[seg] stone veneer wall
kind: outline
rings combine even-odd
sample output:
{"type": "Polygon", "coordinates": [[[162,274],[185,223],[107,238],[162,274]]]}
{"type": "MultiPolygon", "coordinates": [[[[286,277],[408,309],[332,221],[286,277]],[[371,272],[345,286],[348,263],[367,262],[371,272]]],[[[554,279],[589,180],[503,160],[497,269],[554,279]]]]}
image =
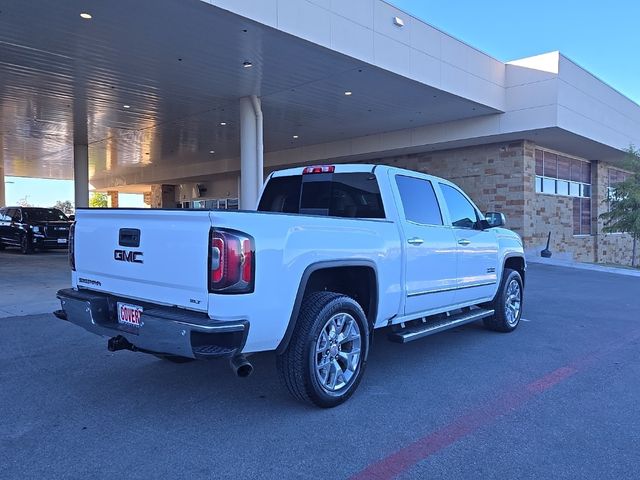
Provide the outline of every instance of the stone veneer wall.
{"type": "Polygon", "coordinates": [[[151,205],[150,203],[151,208],[176,208],[177,205],[176,200],[175,185],[166,185],[152,185],[151,190],[151,205]]]}
{"type": "Polygon", "coordinates": [[[550,248],[556,258],[590,262],[626,264],[631,260],[631,237],[625,234],[603,234],[599,215],[607,209],[608,165],[601,162],[592,162],[592,235],[573,235],[573,198],[535,193],[535,143],[527,141],[509,143],[498,143],[452,150],[430,152],[379,159],[375,162],[426,173],[448,179],[460,186],[476,203],[482,211],[502,211],[507,217],[507,226],[521,235],[528,254],[537,256],[546,245],[547,235],[551,232],[550,248]]]}
{"type": "Polygon", "coordinates": [[[535,220],[532,233],[527,239],[526,245],[527,253],[537,256],[546,245],[548,233],[551,232],[550,248],[555,258],[591,262],[595,261],[595,235],[581,235],[577,236],[573,234],[573,198],[546,194],[536,194],[531,213],[535,220]]]}
{"type": "Polygon", "coordinates": [[[500,211],[506,215],[508,227],[524,236],[525,201],[524,194],[523,167],[524,141],[511,143],[492,144],[453,150],[431,152],[378,159],[371,163],[380,163],[430,174],[444,178],[457,184],[470,196],[482,211],[500,211]]]}
{"type": "Polygon", "coordinates": [[[592,222],[591,235],[573,235],[573,201],[571,197],[535,193],[535,151],[536,145],[530,142],[525,142],[524,163],[525,179],[525,247],[529,255],[537,255],[546,246],[547,234],[551,232],[550,248],[555,257],[578,261],[620,264],[630,264],[632,239],[628,234],[602,234],[604,223],[598,216],[608,210],[608,164],[598,161],[591,162],[592,183],[591,214],[592,222]]]}
{"type": "MultiPolygon", "coordinates": [[[[602,263],[606,263],[630,265],[632,258],[632,238],[629,234],[621,233],[610,234],[602,233],[604,225],[604,221],[594,215],[594,225],[597,227],[595,261],[602,263]]],[[[592,167],[594,174],[593,182],[596,190],[591,200],[597,205],[598,215],[609,210],[608,196],[607,196],[609,184],[608,179],[608,170],[611,166],[603,162],[595,162],[592,167]]]]}
{"type": "MultiPolygon", "coordinates": [[[[525,153],[524,157],[525,167],[526,215],[525,222],[527,226],[525,238],[525,248],[528,255],[538,256],[541,250],[545,248],[549,232],[551,232],[550,248],[555,258],[591,262],[595,261],[595,237],[591,235],[573,235],[573,197],[535,193],[535,150],[537,146],[531,142],[525,142],[525,153]]],[[[594,203],[592,199],[592,216],[594,211],[594,203]]],[[[596,226],[592,225],[592,233],[596,226]]]]}

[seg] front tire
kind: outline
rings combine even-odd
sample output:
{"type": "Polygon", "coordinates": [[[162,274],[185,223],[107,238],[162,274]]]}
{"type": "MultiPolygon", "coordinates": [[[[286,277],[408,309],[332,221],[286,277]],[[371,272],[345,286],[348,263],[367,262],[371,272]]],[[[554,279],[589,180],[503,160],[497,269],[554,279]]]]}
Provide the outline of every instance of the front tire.
{"type": "Polygon", "coordinates": [[[350,297],[332,292],[313,292],[303,302],[292,337],[287,348],[283,354],[277,356],[277,366],[281,379],[289,391],[295,398],[325,408],[330,408],[342,404],[353,394],[360,382],[365,369],[369,346],[369,326],[365,315],[360,305],[350,297]]]}
{"type": "Polygon", "coordinates": [[[503,278],[499,289],[494,300],[487,306],[495,310],[495,314],[491,317],[484,319],[484,324],[488,329],[500,332],[508,333],[516,329],[521,319],[523,302],[523,285],[522,278],[517,270],[505,269],[503,273],[503,278]]]}
{"type": "Polygon", "coordinates": [[[22,254],[26,255],[30,254],[34,252],[33,246],[29,240],[29,238],[28,234],[24,234],[21,238],[20,245],[20,250],[22,254]]]}

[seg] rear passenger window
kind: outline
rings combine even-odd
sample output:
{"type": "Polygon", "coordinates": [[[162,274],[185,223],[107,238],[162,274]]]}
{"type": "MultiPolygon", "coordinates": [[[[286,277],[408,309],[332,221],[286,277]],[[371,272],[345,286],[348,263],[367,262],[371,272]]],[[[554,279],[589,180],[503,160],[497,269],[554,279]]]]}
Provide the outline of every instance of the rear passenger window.
{"type": "Polygon", "coordinates": [[[466,197],[458,190],[448,185],[440,184],[440,186],[450,214],[452,224],[454,227],[465,228],[474,228],[477,223],[478,219],[476,210],[466,197]]]}
{"type": "Polygon", "coordinates": [[[420,224],[433,225],[442,225],[443,223],[439,205],[432,185],[430,181],[413,177],[397,175],[396,180],[401,199],[406,220],[420,224]]]}

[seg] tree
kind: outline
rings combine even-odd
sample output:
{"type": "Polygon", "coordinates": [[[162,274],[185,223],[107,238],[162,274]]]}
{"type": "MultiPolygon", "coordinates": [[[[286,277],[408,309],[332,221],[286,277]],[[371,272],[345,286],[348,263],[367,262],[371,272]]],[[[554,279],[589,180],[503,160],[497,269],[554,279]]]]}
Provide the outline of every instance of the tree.
{"type": "Polygon", "coordinates": [[[28,201],[28,195],[21,198],[17,201],[17,205],[23,207],[30,207],[34,206],[28,201]]]}
{"type": "Polygon", "coordinates": [[[72,202],[68,200],[64,201],[57,201],[53,207],[60,210],[67,215],[70,215],[74,213],[74,206],[72,202]]]}
{"type": "Polygon", "coordinates": [[[89,202],[89,206],[93,208],[104,208],[108,207],[108,197],[106,193],[97,192],[93,192],[90,198],[89,202]]]}
{"type": "Polygon", "coordinates": [[[637,245],[640,238],[640,150],[632,145],[628,148],[624,164],[625,168],[633,173],[625,180],[613,187],[613,192],[610,196],[610,211],[599,216],[604,220],[605,224],[603,231],[607,233],[622,232],[629,233],[632,237],[633,241],[632,248],[632,267],[636,267],[637,245]]]}

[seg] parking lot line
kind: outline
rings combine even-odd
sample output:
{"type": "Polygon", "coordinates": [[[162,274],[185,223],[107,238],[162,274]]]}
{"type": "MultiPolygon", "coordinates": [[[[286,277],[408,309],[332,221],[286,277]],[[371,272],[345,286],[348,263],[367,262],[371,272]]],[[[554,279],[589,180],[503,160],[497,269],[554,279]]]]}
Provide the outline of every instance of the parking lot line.
{"type": "Polygon", "coordinates": [[[640,339],[640,329],[620,341],[612,343],[605,348],[595,351],[553,371],[525,385],[504,394],[496,399],[468,412],[450,423],[406,446],[386,457],[371,464],[358,473],[352,476],[350,480],[391,480],[408,471],[411,467],[453,444],[483,427],[493,423],[499,418],[512,412],[521,407],[529,401],[587,368],[598,360],[640,339]]]}

